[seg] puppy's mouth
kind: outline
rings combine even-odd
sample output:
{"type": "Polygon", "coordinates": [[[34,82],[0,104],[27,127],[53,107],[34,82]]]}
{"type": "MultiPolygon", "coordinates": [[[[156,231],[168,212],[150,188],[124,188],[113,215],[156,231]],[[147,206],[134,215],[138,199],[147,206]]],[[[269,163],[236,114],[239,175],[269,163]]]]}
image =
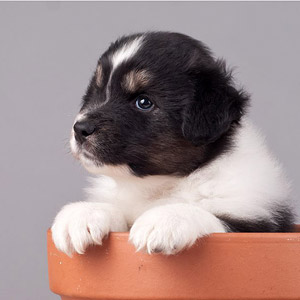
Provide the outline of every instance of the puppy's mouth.
{"type": "Polygon", "coordinates": [[[77,142],[74,136],[74,134],[72,131],[70,142],[71,151],[74,157],[80,161],[86,170],[93,174],[97,175],[118,176],[132,176],[131,172],[127,165],[115,165],[115,166],[103,163],[97,159],[96,155],[91,152],[90,145],[88,142],[81,143],[77,142]]]}
{"type": "Polygon", "coordinates": [[[81,162],[85,168],[94,173],[96,169],[101,167],[103,164],[97,160],[95,156],[89,148],[90,148],[87,142],[81,143],[79,143],[75,138],[74,133],[72,130],[70,141],[70,146],[73,156],[81,162]]]}

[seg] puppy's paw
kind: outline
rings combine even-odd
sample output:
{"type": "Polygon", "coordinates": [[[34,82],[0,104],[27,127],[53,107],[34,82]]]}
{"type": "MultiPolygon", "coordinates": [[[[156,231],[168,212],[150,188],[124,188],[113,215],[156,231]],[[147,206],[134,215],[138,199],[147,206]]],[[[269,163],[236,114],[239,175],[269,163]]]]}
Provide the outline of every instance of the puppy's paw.
{"type": "Polygon", "coordinates": [[[127,231],[127,225],[123,215],[116,209],[112,205],[104,203],[84,202],[79,202],[66,205],[57,215],[52,226],[52,237],[57,249],[65,253],[70,256],[74,251],[82,255],[87,247],[92,244],[101,245],[102,243],[102,239],[111,231],[127,231]]]}
{"type": "Polygon", "coordinates": [[[149,253],[162,253],[167,255],[174,254],[194,244],[197,239],[214,232],[226,232],[225,228],[219,219],[218,219],[213,215],[196,206],[185,204],[172,204],[154,208],[146,212],[138,218],[131,228],[130,235],[130,240],[134,245],[138,251],[143,250],[149,253]]]}

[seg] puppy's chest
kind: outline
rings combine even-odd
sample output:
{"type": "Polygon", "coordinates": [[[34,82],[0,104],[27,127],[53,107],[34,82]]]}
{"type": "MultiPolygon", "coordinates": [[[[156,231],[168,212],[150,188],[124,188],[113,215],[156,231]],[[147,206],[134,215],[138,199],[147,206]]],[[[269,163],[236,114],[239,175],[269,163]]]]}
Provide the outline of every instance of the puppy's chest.
{"type": "Polygon", "coordinates": [[[112,203],[121,209],[129,223],[132,222],[145,211],[150,208],[160,204],[165,199],[170,199],[178,180],[177,178],[159,176],[161,177],[156,178],[132,179],[133,178],[126,179],[102,177],[95,181],[93,187],[90,191],[92,195],[92,199],[96,201],[112,203]]]}
{"type": "Polygon", "coordinates": [[[128,186],[118,186],[115,199],[113,200],[117,206],[121,208],[128,222],[130,227],[138,217],[147,210],[153,207],[158,205],[161,200],[167,197],[169,198],[172,192],[172,188],[169,186],[142,187],[138,185],[134,186],[126,185],[128,186]]]}
{"type": "Polygon", "coordinates": [[[194,174],[194,175],[182,178],[164,176],[143,178],[144,179],[126,178],[116,178],[104,177],[95,182],[96,186],[93,192],[95,192],[93,196],[96,201],[112,203],[121,209],[129,225],[130,225],[143,213],[147,210],[159,205],[178,203],[200,203],[203,199],[207,200],[216,197],[221,193],[220,189],[222,185],[219,184],[215,177],[210,174],[194,174]]]}

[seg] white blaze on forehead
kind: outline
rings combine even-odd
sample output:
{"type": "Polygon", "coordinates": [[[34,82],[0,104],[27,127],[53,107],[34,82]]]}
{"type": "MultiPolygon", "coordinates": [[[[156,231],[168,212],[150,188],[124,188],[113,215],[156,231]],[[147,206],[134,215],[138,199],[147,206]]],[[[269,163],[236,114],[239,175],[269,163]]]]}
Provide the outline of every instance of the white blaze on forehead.
{"type": "Polygon", "coordinates": [[[141,46],[142,44],[143,36],[139,36],[141,37],[138,37],[133,40],[126,43],[119,49],[114,52],[110,58],[112,64],[112,68],[106,89],[106,100],[104,104],[108,102],[110,94],[111,80],[114,70],[123,62],[134,56],[141,46]]]}
{"type": "Polygon", "coordinates": [[[141,36],[131,41],[126,43],[112,55],[111,60],[113,66],[113,70],[120,64],[124,61],[128,60],[130,58],[137,52],[141,45],[142,44],[143,36],[141,36]]]}

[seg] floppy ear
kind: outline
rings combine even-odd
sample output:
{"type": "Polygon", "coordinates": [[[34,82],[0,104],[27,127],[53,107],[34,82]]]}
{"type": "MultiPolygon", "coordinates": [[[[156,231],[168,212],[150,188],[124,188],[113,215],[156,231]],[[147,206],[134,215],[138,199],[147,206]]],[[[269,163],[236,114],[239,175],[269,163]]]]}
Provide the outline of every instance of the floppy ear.
{"type": "Polygon", "coordinates": [[[219,60],[215,62],[212,66],[207,66],[193,72],[192,75],[195,86],[194,98],[187,106],[183,112],[183,118],[182,129],[184,137],[191,141],[196,145],[201,145],[211,143],[215,141],[223,135],[231,126],[234,122],[238,122],[243,114],[246,105],[248,101],[248,97],[243,91],[239,91],[233,86],[231,72],[227,71],[224,62],[219,60]]]}

